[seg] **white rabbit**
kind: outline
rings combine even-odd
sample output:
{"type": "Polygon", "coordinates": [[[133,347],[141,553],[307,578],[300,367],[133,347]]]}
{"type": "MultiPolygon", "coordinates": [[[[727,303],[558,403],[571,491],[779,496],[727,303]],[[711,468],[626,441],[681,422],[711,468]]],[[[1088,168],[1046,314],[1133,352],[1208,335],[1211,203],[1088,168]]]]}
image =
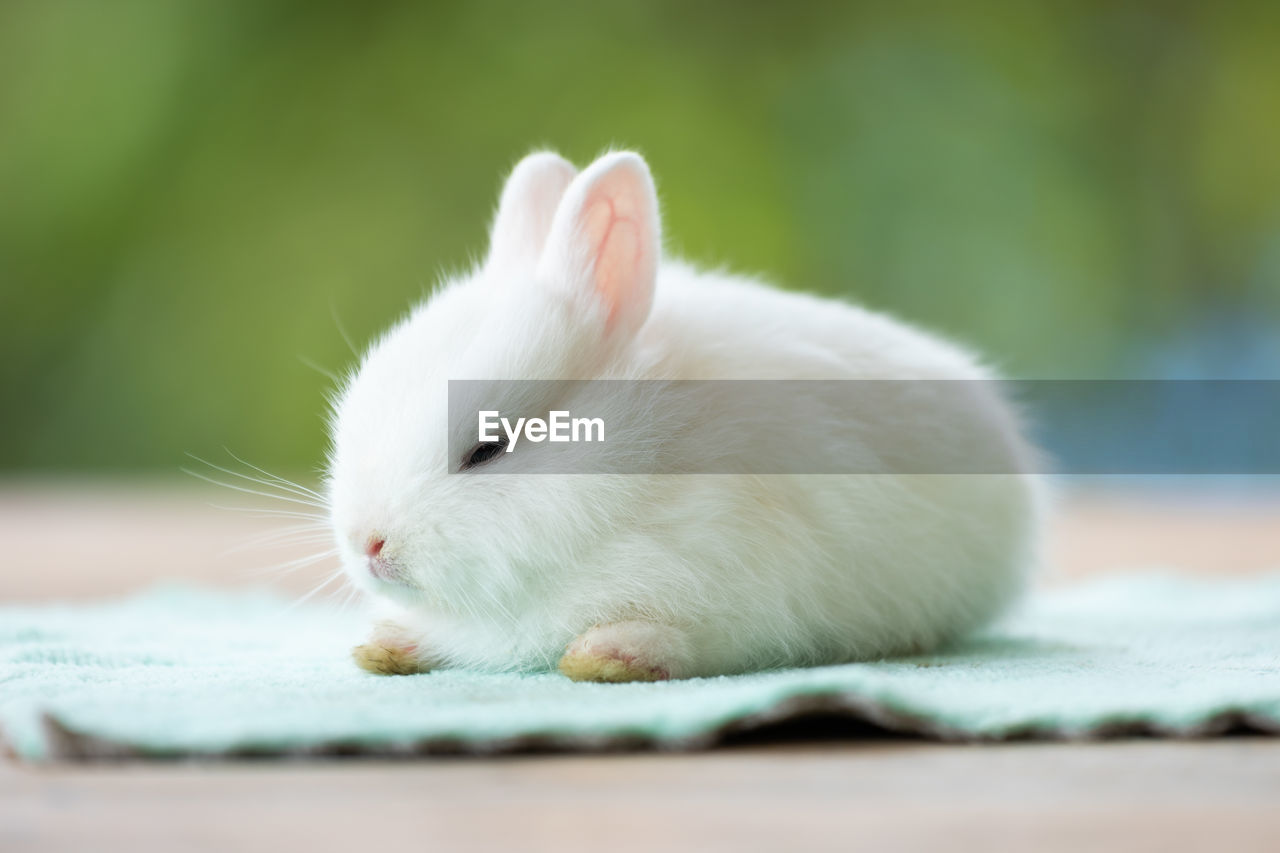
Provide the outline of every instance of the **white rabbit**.
{"type": "MultiPolygon", "coordinates": [[[[354,657],[364,669],[392,675],[452,666],[504,671],[558,668],[573,680],[655,680],[853,661],[927,650],[985,624],[1016,595],[1036,560],[1042,512],[1041,484],[1010,407],[992,393],[987,403],[1009,469],[998,474],[521,474],[519,459],[550,451],[550,444],[524,445],[510,455],[465,439],[451,454],[449,436],[475,436],[475,414],[449,423],[448,379],[989,379],[992,375],[962,349],[895,320],[839,302],[785,292],[735,276],[702,272],[662,256],[657,198],[647,164],[634,153],[609,153],[580,173],[556,154],[535,152],[517,164],[502,193],[486,260],[473,272],[447,283],[375,343],[335,402],[328,484],[333,528],[347,573],[389,611],[354,657]]],[[[793,441],[838,458],[907,440],[904,424],[923,427],[914,440],[963,455],[978,440],[923,397],[860,412],[857,420],[797,425],[793,441]]],[[[722,417],[712,401],[695,443],[685,438],[661,449],[669,459],[734,444],[744,425],[738,413],[722,417]]],[[[552,401],[522,400],[522,413],[546,413],[552,401]]],[[[645,435],[647,452],[664,440],[659,432],[645,435]]]]}

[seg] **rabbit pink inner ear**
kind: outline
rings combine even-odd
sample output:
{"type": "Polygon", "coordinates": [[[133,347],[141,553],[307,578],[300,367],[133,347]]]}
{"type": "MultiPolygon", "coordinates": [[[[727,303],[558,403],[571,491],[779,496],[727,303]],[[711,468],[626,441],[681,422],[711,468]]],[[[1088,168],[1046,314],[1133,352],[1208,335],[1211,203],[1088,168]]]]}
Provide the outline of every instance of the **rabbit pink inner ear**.
{"type": "Polygon", "coordinates": [[[642,280],[651,276],[651,259],[646,257],[642,238],[643,224],[620,208],[619,202],[607,198],[592,205],[584,214],[584,230],[588,235],[594,259],[593,284],[596,293],[608,309],[607,329],[611,331],[618,323],[623,313],[636,308],[632,303],[638,299],[649,299],[642,280]]]}
{"type": "Polygon", "coordinates": [[[504,187],[491,230],[488,266],[512,269],[536,264],[542,252],[562,197],[576,174],[576,169],[560,156],[550,152],[536,152],[523,158],[513,170],[504,187]]]}
{"type": "MultiPolygon", "coordinates": [[[[561,260],[576,258],[586,263],[575,275],[568,270],[571,279],[582,277],[606,310],[606,333],[632,333],[646,320],[651,304],[659,252],[659,229],[655,191],[643,160],[632,154],[615,154],[598,161],[578,179],[586,185],[570,189],[560,215],[569,217],[568,232],[563,238],[570,244],[559,247],[561,260]]],[[[557,247],[549,245],[548,256],[557,251],[557,247]]]]}

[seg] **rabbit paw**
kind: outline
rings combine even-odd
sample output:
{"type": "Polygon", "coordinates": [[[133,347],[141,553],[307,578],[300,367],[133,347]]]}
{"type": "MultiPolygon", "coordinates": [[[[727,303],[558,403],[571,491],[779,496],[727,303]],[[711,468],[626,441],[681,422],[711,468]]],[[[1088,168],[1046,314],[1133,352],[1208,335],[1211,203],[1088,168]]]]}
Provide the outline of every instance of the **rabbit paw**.
{"type": "Polygon", "coordinates": [[[685,677],[688,670],[687,640],[681,632],[672,627],[643,621],[625,621],[594,626],[571,642],[559,662],[559,671],[574,681],[608,682],[657,681],[685,677]]]}
{"type": "Polygon", "coordinates": [[[376,625],[369,641],[352,649],[352,657],[356,664],[366,671],[381,675],[408,675],[427,672],[433,668],[431,661],[423,652],[418,638],[401,626],[393,622],[381,622],[376,625]]]}

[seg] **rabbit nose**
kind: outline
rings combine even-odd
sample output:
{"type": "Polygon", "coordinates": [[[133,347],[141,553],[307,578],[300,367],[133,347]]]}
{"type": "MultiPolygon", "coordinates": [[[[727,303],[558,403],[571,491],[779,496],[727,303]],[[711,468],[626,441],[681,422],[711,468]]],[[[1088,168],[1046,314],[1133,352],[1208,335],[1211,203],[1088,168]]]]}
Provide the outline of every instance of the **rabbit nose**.
{"type": "Polygon", "coordinates": [[[400,568],[383,554],[386,541],[384,537],[373,535],[366,542],[365,549],[367,570],[373,577],[383,581],[397,583],[401,582],[400,568]]]}

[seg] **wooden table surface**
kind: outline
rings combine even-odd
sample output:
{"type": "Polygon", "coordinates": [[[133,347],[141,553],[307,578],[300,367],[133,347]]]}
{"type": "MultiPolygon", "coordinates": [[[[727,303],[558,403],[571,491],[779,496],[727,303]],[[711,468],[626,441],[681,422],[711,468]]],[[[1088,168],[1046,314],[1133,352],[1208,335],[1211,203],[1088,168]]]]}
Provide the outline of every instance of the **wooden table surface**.
{"type": "MultiPolygon", "coordinates": [[[[923,849],[1280,850],[1280,739],[1245,736],[1199,741],[1130,740],[1069,744],[946,745],[897,738],[813,739],[796,730],[706,753],[679,755],[644,754],[373,761],[177,763],[31,767],[0,759],[0,850],[388,850],[923,849]]],[[[188,486],[106,483],[13,483],[0,486],[0,602],[86,599],[127,592],[156,579],[180,577],[229,586],[268,581],[295,595],[310,589],[331,568],[323,562],[286,575],[261,570],[305,556],[323,545],[252,546],[282,523],[241,510],[254,505],[188,486]]],[[[1059,585],[1121,569],[1174,566],[1190,572],[1239,575],[1280,568],[1280,498],[1191,494],[1183,490],[1172,497],[1143,493],[1073,495],[1063,499],[1053,530],[1052,567],[1042,582],[1059,585]]]]}

